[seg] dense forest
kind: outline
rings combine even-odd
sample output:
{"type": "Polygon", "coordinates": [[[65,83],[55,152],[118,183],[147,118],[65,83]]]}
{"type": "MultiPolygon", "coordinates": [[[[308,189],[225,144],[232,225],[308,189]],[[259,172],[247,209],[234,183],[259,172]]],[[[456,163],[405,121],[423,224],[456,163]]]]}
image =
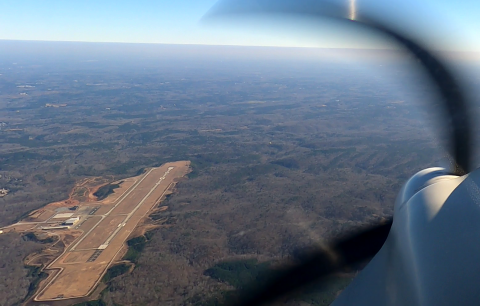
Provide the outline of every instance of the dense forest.
{"type": "Polygon", "coordinates": [[[33,293],[40,279],[44,277],[40,267],[26,266],[24,260],[29,254],[40,251],[43,246],[28,239],[23,239],[20,235],[12,233],[13,234],[0,234],[0,305],[19,305],[33,293]]]}

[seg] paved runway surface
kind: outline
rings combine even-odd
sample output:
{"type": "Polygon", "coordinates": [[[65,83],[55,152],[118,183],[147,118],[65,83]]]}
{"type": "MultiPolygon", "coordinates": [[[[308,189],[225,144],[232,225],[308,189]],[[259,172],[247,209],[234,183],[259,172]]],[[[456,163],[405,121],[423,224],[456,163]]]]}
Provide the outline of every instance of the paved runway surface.
{"type": "Polygon", "coordinates": [[[86,214],[79,229],[85,232],[66,249],[64,253],[48,266],[46,270],[57,274],[48,280],[48,285],[36,295],[34,301],[44,301],[66,299],[87,296],[96,286],[110,265],[114,261],[125,242],[137,225],[159,201],[175,180],[187,174],[190,162],[182,161],[164,164],[160,167],[148,170],[144,175],[137,177],[136,182],[108,205],[104,204],[100,208],[96,207],[95,212],[86,214]]]}

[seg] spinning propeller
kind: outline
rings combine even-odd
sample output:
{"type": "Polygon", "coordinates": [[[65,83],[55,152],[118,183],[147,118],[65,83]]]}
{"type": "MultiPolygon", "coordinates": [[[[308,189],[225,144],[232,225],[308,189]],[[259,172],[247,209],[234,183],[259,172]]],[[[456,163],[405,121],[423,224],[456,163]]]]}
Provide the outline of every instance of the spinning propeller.
{"type": "MultiPolygon", "coordinates": [[[[352,13],[352,8],[341,6],[332,2],[307,0],[220,0],[203,19],[210,21],[217,18],[267,15],[276,18],[291,15],[313,19],[328,17],[370,29],[390,38],[417,59],[418,66],[431,80],[439,94],[440,99],[436,102],[435,108],[443,110],[444,118],[442,124],[447,126],[447,137],[450,143],[448,150],[454,162],[451,170],[432,169],[413,177],[402,191],[396,205],[405,205],[418,191],[435,182],[430,179],[455,179],[463,176],[472,171],[471,121],[467,100],[453,74],[440,58],[434,55],[417,41],[393,27],[369,16],[352,13]]],[[[391,233],[393,217],[388,220],[373,226],[357,229],[353,234],[345,236],[328,247],[313,251],[299,263],[275,274],[263,287],[243,292],[243,299],[229,304],[248,305],[262,305],[294,292],[312,283],[323,285],[321,281],[328,281],[328,277],[335,273],[367,261],[376,255],[381,250],[391,233]]],[[[402,296],[398,296],[389,304],[402,305],[402,296]]],[[[387,263],[383,267],[388,267],[388,262],[393,262],[388,254],[384,256],[387,263]]],[[[398,246],[391,246],[387,250],[398,250],[398,246]]],[[[417,256],[409,255],[413,262],[417,256]]],[[[366,305],[359,300],[357,305],[366,305]]],[[[412,298],[418,302],[421,298],[412,298]]],[[[371,273],[373,278],[378,274],[371,273]]],[[[347,287],[347,301],[349,295],[347,287]]],[[[389,278],[382,274],[385,279],[389,278]]]]}

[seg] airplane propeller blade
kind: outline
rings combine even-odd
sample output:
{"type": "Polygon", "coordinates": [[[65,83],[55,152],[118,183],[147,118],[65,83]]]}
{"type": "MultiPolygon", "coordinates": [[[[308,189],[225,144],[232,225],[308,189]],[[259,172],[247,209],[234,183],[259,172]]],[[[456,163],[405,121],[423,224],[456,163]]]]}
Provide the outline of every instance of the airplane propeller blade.
{"type": "Polygon", "coordinates": [[[330,275],[343,269],[349,266],[364,262],[372,257],[380,250],[388,236],[392,223],[392,218],[379,225],[360,230],[356,233],[338,241],[331,248],[317,250],[305,257],[302,262],[289,268],[275,276],[272,280],[260,288],[256,291],[247,291],[240,295],[246,297],[238,303],[234,303],[234,305],[262,305],[272,301],[289,293],[295,292],[309,284],[324,280],[330,275]]]}
{"type": "MultiPolygon", "coordinates": [[[[348,8],[328,1],[301,0],[294,1],[282,0],[224,0],[219,2],[203,17],[206,21],[233,16],[238,17],[250,15],[267,15],[279,18],[286,15],[314,18],[323,18],[327,17],[346,21],[373,30],[390,38],[417,59],[418,65],[431,80],[442,99],[434,106],[443,110],[445,118],[441,124],[448,126],[448,135],[450,146],[449,151],[454,161],[452,174],[461,175],[468,173],[472,170],[471,119],[468,111],[469,105],[463,92],[457,81],[446,64],[420,43],[385,24],[363,15],[357,15],[355,20],[350,20],[348,8]]],[[[373,257],[381,248],[387,238],[393,222],[393,217],[384,223],[366,228],[359,228],[355,234],[339,240],[330,247],[326,249],[317,250],[302,260],[302,262],[276,274],[274,278],[262,287],[253,291],[243,292],[244,299],[234,305],[259,305],[273,301],[277,298],[296,291],[309,284],[327,279],[328,276],[345,268],[365,261],[373,257]]]]}

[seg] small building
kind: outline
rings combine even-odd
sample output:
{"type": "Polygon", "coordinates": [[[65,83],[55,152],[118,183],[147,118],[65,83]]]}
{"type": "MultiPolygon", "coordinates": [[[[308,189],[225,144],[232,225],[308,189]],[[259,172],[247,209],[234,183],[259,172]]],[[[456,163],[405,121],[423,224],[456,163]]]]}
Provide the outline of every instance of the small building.
{"type": "Polygon", "coordinates": [[[56,214],[56,215],[51,218],[53,219],[60,219],[65,218],[69,218],[75,213],[60,213],[56,214]]]}
{"type": "Polygon", "coordinates": [[[64,225],[73,225],[79,221],[79,217],[73,217],[75,218],[70,218],[66,220],[63,224],[64,225]]]}
{"type": "Polygon", "coordinates": [[[0,190],[0,197],[3,197],[7,195],[9,191],[8,189],[3,188],[1,189],[0,190]]]}

